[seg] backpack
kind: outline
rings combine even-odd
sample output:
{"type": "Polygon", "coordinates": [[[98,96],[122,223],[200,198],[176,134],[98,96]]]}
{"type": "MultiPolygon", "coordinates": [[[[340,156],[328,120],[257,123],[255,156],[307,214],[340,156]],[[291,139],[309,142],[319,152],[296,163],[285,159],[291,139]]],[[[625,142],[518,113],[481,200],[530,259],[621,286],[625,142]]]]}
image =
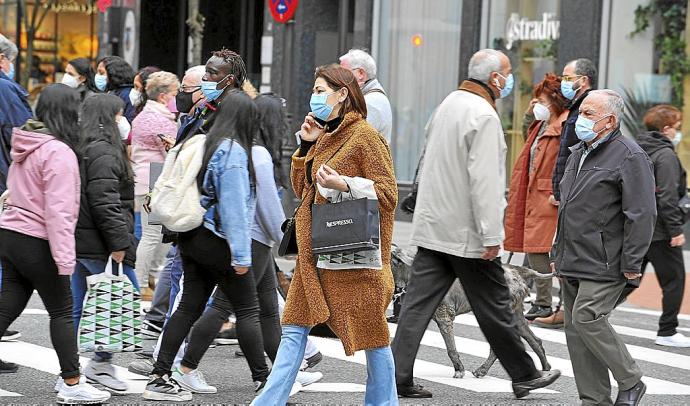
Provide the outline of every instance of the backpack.
{"type": "Polygon", "coordinates": [[[205,148],[205,134],[198,134],[171,149],[167,156],[160,176],[153,189],[150,206],[151,212],[160,218],[161,224],[171,231],[178,232],[184,232],[192,230],[200,226],[203,222],[203,218],[206,211],[200,204],[200,194],[197,184],[197,177],[202,167],[205,148]]]}

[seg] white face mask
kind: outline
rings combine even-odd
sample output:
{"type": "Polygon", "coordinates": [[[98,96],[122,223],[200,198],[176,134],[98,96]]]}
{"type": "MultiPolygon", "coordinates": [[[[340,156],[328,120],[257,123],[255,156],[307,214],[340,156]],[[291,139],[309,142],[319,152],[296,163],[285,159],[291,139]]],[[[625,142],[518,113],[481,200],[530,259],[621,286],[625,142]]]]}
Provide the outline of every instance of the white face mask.
{"type": "Polygon", "coordinates": [[[536,120],[544,121],[548,121],[550,117],[550,111],[548,107],[540,103],[538,103],[534,105],[533,110],[534,116],[536,120]]]}
{"type": "Polygon", "coordinates": [[[120,135],[123,140],[127,140],[131,131],[131,126],[127,119],[123,116],[120,116],[117,121],[117,124],[120,135]]]}
{"type": "Polygon", "coordinates": [[[72,88],[77,88],[80,84],[79,80],[75,77],[70,74],[66,73],[65,73],[62,78],[61,83],[72,88]]]}
{"type": "Polygon", "coordinates": [[[133,106],[137,106],[141,103],[142,99],[142,95],[140,91],[135,88],[132,88],[129,94],[129,97],[130,101],[133,106]]]}
{"type": "Polygon", "coordinates": [[[677,130],[673,139],[672,138],[672,143],[674,147],[678,145],[682,141],[683,135],[683,133],[679,130],[677,130]]]}

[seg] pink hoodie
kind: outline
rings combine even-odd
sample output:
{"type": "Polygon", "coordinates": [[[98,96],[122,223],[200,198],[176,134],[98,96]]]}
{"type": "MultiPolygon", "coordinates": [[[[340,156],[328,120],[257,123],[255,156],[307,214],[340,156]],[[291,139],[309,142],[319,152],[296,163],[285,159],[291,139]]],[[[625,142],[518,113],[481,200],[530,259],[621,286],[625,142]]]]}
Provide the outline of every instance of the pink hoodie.
{"type": "Polygon", "coordinates": [[[11,156],[13,160],[9,170],[7,186],[10,193],[7,208],[0,218],[0,228],[10,230],[38,238],[48,240],[53,258],[57,266],[60,275],[72,275],[76,262],[74,233],[78,216],[80,200],[80,179],[78,163],[75,153],[64,143],[47,134],[14,128],[13,132],[11,156]]]}

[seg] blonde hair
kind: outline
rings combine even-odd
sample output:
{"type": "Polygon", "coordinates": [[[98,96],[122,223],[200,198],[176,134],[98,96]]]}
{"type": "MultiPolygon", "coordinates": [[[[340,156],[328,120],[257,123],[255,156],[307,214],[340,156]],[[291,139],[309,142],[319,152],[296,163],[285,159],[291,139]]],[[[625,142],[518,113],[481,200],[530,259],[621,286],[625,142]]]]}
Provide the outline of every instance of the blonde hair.
{"type": "Polygon", "coordinates": [[[255,99],[259,94],[257,90],[251,83],[249,80],[245,80],[242,85],[241,87],[244,92],[252,99],[255,99]]]}
{"type": "Polygon", "coordinates": [[[149,100],[157,101],[159,96],[162,94],[168,93],[179,88],[180,84],[179,80],[176,75],[170,72],[162,71],[153,73],[149,76],[146,82],[146,93],[149,100]]]}

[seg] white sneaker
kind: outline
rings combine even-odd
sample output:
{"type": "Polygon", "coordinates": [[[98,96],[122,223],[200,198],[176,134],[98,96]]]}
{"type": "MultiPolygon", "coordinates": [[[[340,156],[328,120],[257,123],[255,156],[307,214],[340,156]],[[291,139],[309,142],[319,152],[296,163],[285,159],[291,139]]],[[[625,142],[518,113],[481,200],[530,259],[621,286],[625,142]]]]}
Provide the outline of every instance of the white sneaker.
{"type": "MultiPolygon", "coordinates": [[[[64,381],[62,377],[60,376],[58,376],[56,383],[54,387],[54,392],[57,393],[59,392],[62,386],[63,384],[64,386],[64,381]]],[[[81,375],[80,378],[79,383],[85,383],[86,381],[86,377],[83,375],[81,375]]]]}
{"type": "Polygon", "coordinates": [[[302,386],[299,382],[295,382],[292,387],[290,392],[289,396],[292,396],[301,391],[302,387],[302,386]]]}
{"type": "Polygon", "coordinates": [[[299,371],[297,375],[296,380],[302,387],[305,387],[316,382],[317,382],[323,378],[323,374],[320,372],[309,372],[299,371]]]}
{"type": "Polygon", "coordinates": [[[90,383],[96,383],[101,385],[116,394],[124,394],[128,389],[128,385],[123,381],[118,378],[114,366],[109,361],[103,362],[99,362],[91,360],[84,370],[84,374],[90,383]]]}
{"type": "Polygon", "coordinates": [[[182,372],[179,368],[175,368],[172,373],[172,378],[178,383],[180,387],[193,393],[213,394],[217,393],[217,388],[213,386],[208,385],[202,373],[197,369],[194,370],[186,374],[182,372]]]}
{"type": "Polygon", "coordinates": [[[673,347],[690,348],[690,338],[686,337],[682,333],[677,333],[672,336],[661,337],[663,336],[657,336],[655,343],[658,345],[663,346],[673,347]]]}
{"type": "Polygon", "coordinates": [[[108,400],[111,396],[110,392],[99,390],[87,383],[82,383],[81,380],[79,384],[71,386],[64,384],[60,387],[57,396],[57,404],[99,404],[108,400]]]}

